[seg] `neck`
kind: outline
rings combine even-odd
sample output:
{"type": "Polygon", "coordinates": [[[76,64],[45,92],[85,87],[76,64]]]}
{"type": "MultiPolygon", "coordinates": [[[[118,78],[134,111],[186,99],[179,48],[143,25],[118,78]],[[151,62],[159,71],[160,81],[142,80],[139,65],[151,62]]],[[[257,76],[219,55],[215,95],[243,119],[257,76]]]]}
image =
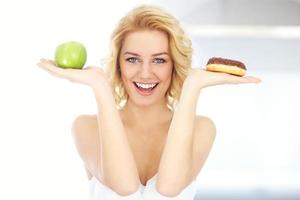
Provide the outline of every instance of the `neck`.
{"type": "Polygon", "coordinates": [[[153,127],[156,127],[164,124],[170,122],[173,114],[171,110],[167,107],[167,101],[163,101],[160,103],[155,104],[150,106],[139,106],[133,103],[132,101],[128,100],[126,104],[122,110],[124,116],[127,123],[130,127],[134,127],[142,130],[146,130],[153,129],[153,127]]]}

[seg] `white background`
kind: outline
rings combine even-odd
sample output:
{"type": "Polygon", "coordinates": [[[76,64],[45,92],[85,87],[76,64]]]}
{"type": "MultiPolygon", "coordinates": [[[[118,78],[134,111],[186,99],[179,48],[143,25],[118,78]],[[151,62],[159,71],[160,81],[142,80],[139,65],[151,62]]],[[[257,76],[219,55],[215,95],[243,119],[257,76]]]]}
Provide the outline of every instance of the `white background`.
{"type": "MultiPolygon", "coordinates": [[[[41,57],[53,58],[55,47],[62,42],[73,40],[81,41],[87,47],[88,55],[87,65],[99,65],[108,52],[109,37],[113,28],[119,19],[134,6],[145,1],[123,1],[111,0],[105,3],[89,0],[47,0],[43,1],[33,0],[24,1],[18,0],[0,1],[0,53],[1,57],[0,90],[0,199],[87,199],[88,191],[87,179],[82,162],[76,151],[71,134],[71,124],[75,117],[81,114],[96,114],[96,105],[92,91],[87,87],[54,77],[35,66],[41,57]]],[[[296,57],[300,39],[286,40],[279,46],[276,40],[261,47],[258,46],[264,43],[260,39],[253,41],[252,52],[240,45],[249,40],[245,38],[236,41],[235,45],[228,40],[218,44],[216,38],[199,37],[192,35],[195,51],[194,63],[203,66],[208,58],[213,55],[232,56],[248,61],[248,74],[260,77],[263,83],[257,85],[228,85],[206,88],[200,93],[197,113],[212,118],[217,126],[217,137],[210,155],[197,180],[200,192],[204,189],[228,188],[300,189],[300,167],[299,156],[300,130],[299,126],[300,78],[299,61],[296,57]],[[293,69],[288,71],[289,66],[277,65],[284,60],[288,61],[293,69]],[[256,65],[266,58],[268,67],[256,65]],[[264,51],[260,51],[264,47],[270,47],[264,51]],[[285,49],[278,53],[278,49],[285,49]],[[246,55],[253,55],[249,59],[246,55]]]]}

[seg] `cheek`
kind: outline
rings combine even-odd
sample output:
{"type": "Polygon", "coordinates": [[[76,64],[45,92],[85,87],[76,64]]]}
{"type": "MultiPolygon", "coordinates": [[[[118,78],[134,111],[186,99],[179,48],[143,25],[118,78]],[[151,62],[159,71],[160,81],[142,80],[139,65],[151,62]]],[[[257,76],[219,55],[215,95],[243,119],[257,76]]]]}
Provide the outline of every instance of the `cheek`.
{"type": "Polygon", "coordinates": [[[135,74],[134,70],[131,69],[125,66],[122,66],[121,69],[121,77],[123,82],[127,84],[127,83],[132,81],[134,76],[134,72],[135,74]]]}
{"type": "Polygon", "coordinates": [[[168,88],[172,85],[171,84],[173,77],[173,67],[167,72],[168,74],[168,75],[166,79],[167,85],[168,85],[167,88],[170,89],[168,88]]]}
{"type": "Polygon", "coordinates": [[[123,70],[122,73],[123,78],[127,80],[127,79],[131,79],[133,75],[134,74],[132,70],[126,69],[127,70],[123,70]]]}
{"type": "Polygon", "coordinates": [[[160,79],[163,81],[167,81],[172,79],[172,67],[167,67],[163,69],[159,72],[160,76],[160,79]]]}

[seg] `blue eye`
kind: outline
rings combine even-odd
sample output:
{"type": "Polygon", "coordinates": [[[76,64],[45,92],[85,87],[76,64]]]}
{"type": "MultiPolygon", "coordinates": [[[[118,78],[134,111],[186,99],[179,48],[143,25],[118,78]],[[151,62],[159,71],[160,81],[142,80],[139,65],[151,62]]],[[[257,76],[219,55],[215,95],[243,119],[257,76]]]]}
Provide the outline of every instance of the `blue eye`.
{"type": "Polygon", "coordinates": [[[154,63],[158,63],[158,64],[167,62],[164,60],[166,59],[159,58],[155,58],[154,61],[154,63]]]}
{"type": "Polygon", "coordinates": [[[128,58],[125,60],[131,63],[137,63],[139,60],[138,59],[134,57],[129,57],[131,58],[128,58]]]}

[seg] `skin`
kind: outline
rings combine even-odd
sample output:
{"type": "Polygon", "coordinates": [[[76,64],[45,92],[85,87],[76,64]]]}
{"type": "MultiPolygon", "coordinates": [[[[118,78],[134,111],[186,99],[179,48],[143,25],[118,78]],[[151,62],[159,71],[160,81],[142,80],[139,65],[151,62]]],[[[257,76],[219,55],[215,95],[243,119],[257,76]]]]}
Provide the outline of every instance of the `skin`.
{"type": "Polygon", "coordinates": [[[172,113],[165,105],[166,101],[164,96],[170,84],[173,64],[168,51],[168,38],[163,32],[146,30],[129,33],[124,41],[119,62],[122,74],[122,79],[129,96],[128,102],[123,110],[115,110],[110,85],[103,70],[97,67],[87,67],[82,70],[58,68],[52,60],[42,59],[37,65],[55,76],[90,86],[93,90],[103,116],[99,117],[82,115],[75,120],[73,126],[73,134],[78,151],[86,166],[89,177],[94,176],[100,181],[107,184],[118,193],[122,195],[128,195],[136,191],[140,184],[146,185],[147,180],[157,174],[156,190],[164,196],[173,197],[177,195],[194,180],[203,166],[211,148],[216,134],[216,128],[213,122],[208,117],[194,115],[201,90],[206,87],[225,84],[259,83],[260,79],[251,76],[239,77],[223,73],[211,72],[197,68],[192,68],[189,72],[183,86],[182,93],[176,113],[172,113]],[[142,97],[136,92],[132,81],[145,82],[160,82],[152,96],[142,97]],[[162,64],[158,64],[161,58],[167,60],[162,64]],[[153,55],[162,52],[166,53],[154,56],[153,55]],[[128,62],[129,57],[131,61],[138,60],[133,62],[128,62]],[[100,132],[99,127],[105,130],[100,132]],[[100,149],[106,150],[100,153],[100,149]],[[98,161],[102,158],[103,162],[98,161]]]}
{"type": "Polygon", "coordinates": [[[145,186],[147,181],[157,173],[159,162],[167,135],[168,130],[173,114],[166,105],[166,101],[165,94],[170,85],[173,67],[173,63],[169,52],[167,35],[164,32],[144,30],[145,31],[138,31],[128,34],[123,42],[119,60],[121,72],[121,77],[125,88],[128,93],[129,97],[128,101],[123,109],[119,111],[128,136],[129,142],[131,144],[139,172],[140,181],[145,186]],[[159,83],[152,95],[144,97],[137,92],[133,81],[144,83],[159,83]],[[140,44],[144,46],[141,48],[140,44]]]}
{"type": "Polygon", "coordinates": [[[134,126],[146,134],[155,134],[155,133],[147,131],[160,124],[169,122],[173,114],[166,105],[167,101],[164,96],[170,85],[173,67],[173,63],[170,54],[169,56],[168,39],[165,33],[158,31],[153,31],[146,30],[140,31],[133,32],[127,35],[123,43],[119,60],[123,84],[129,96],[128,102],[121,112],[124,119],[127,119],[127,124],[130,126],[134,126]],[[137,92],[133,81],[141,83],[159,83],[157,87],[153,90],[155,91],[152,95],[144,97],[137,92]],[[135,123],[141,119],[144,123],[135,123]],[[143,45],[141,49],[141,44],[143,45]]]}

